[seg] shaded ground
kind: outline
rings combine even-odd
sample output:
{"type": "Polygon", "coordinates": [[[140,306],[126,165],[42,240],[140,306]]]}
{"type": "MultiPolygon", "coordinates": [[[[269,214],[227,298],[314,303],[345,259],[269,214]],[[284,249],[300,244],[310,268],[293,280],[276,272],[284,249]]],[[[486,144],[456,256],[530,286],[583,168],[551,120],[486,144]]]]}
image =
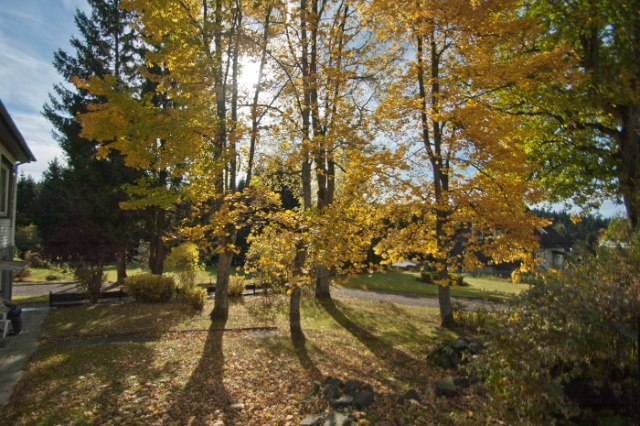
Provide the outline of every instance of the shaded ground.
{"type": "Polygon", "coordinates": [[[350,298],[339,299],[322,303],[309,299],[303,306],[303,326],[307,341],[301,346],[291,341],[288,330],[286,296],[233,300],[228,323],[219,325],[230,331],[221,332],[211,324],[208,314],[214,302],[208,300],[203,314],[185,311],[180,303],[158,304],[117,303],[56,309],[49,313],[41,347],[30,363],[7,405],[0,409],[0,418],[13,425],[48,424],[151,425],[163,426],[176,424],[242,426],[261,425],[293,426],[309,415],[326,412],[327,404],[314,389],[314,382],[330,375],[344,379],[363,378],[376,390],[376,403],[361,415],[361,425],[453,425],[468,420],[468,413],[480,404],[471,392],[458,400],[436,398],[430,388],[431,381],[445,373],[425,362],[425,354],[450,333],[437,327],[437,314],[430,310],[387,303],[371,304],[350,298]],[[396,396],[415,388],[421,397],[418,403],[399,403],[396,396]],[[118,337],[124,329],[133,335],[111,342],[95,336],[118,337]],[[240,329],[269,326],[270,330],[259,332],[240,329]]]}

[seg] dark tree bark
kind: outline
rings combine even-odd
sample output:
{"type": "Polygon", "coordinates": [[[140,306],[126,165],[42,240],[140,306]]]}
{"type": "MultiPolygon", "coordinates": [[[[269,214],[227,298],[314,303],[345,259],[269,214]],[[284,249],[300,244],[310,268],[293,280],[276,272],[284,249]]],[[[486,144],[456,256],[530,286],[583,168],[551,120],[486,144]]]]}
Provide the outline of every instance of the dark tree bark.
{"type": "Polygon", "coordinates": [[[127,275],[126,271],[127,267],[127,245],[123,245],[118,248],[116,255],[117,273],[117,284],[123,285],[127,275]]]}

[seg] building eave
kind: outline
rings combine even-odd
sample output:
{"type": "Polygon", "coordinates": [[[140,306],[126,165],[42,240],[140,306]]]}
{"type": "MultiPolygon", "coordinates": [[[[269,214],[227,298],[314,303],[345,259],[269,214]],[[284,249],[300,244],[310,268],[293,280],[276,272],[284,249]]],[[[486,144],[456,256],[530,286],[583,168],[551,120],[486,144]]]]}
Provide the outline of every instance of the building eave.
{"type": "Polygon", "coordinates": [[[6,147],[19,163],[29,163],[37,160],[29,148],[24,138],[15,125],[3,103],[0,100],[0,137],[6,147]]]}

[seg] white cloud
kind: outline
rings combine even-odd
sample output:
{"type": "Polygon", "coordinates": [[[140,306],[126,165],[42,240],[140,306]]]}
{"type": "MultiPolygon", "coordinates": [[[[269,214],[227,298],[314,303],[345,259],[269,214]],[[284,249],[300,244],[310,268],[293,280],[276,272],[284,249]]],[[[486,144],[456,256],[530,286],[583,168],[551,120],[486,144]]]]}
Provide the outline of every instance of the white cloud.
{"type": "Polygon", "coordinates": [[[37,159],[37,162],[21,166],[21,170],[31,175],[37,180],[53,158],[57,157],[62,161],[63,153],[51,135],[53,126],[41,115],[42,108],[52,90],[53,85],[62,81],[62,77],[58,75],[52,64],[53,54],[57,49],[70,50],[69,40],[76,32],[74,14],[76,9],[90,11],[86,0],[1,0],[0,5],[0,91],[0,98],[37,159]]]}

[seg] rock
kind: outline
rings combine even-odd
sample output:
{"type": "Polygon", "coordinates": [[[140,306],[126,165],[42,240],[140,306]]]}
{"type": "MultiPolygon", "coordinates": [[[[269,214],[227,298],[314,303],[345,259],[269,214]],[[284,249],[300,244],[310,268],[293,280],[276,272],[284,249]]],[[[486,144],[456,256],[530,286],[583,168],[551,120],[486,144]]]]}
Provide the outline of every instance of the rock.
{"type": "Polygon", "coordinates": [[[450,355],[446,354],[445,352],[441,352],[439,357],[438,364],[440,367],[446,370],[453,369],[456,367],[451,359],[450,355]]]}
{"type": "Polygon", "coordinates": [[[399,402],[402,403],[406,401],[411,400],[419,401],[420,398],[418,392],[414,389],[410,389],[403,395],[399,398],[399,402]]]}
{"type": "Polygon", "coordinates": [[[453,383],[460,388],[469,388],[471,385],[470,381],[468,378],[462,377],[457,377],[453,379],[453,383]]]}
{"type": "Polygon", "coordinates": [[[338,413],[334,411],[330,411],[324,421],[323,426],[347,426],[351,424],[351,420],[346,416],[342,414],[338,413]]]}
{"type": "Polygon", "coordinates": [[[365,388],[356,393],[353,398],[353,405],[360,410],[369,407],[374,401],[374,394],[373,390],[369,387],[370,388],[365,388]]]}
{"type": "Polygon", "coordinates": [[[484,350],[484,345],[479,341],[473,341],[468,345],[468,349],[472,354],[476,355],[480,353],[484,350]]]}
{"type": "Polygon", "coordinates": [[[232,409],[240,410],[244,410],[245,406],[243,403],[235,403],[237,404],[233,404],[229,407],[232,409]]]}
{"type": "Polygon", "coordinates": [[[342,394],[340,390],[338,385],[335,383],[331,383],[326,385],[322,393],[323,398],[328,401],[335,400],[333,399],[338,399],[341,395],[342,394]]]}
{"type": "Polygon", "coordinates": [[[334,385],[338,387],[342,387],[344,385],[342,381],[343,380],[337,379],[339,378],[334,378],[331,376],[327,376],[325,379],[324,384],[325,386],[330,385],[334,385]]]}
{"type": "Polygon", "coordinates": [[[224,426],[224,422],[221,420],[217,420],[217,421],[213,423],[213,426],[224,426]]]}
{"type": "Polygon", "coordinates": [[[464,338],[460,338],[455,340],[450,343],[451,348],[458,351],[462,351],[468,347],[468,343],[464,338]]]}
{"type": "Polygon", "coordinates": [[[352,396],[344,394],[340,398],[331,400],[330,403],[331,407],[337,409],[350,407],[353,403],[354,399],[352,396]]]}
{"type": "Polygon", "coordinates": [[[366,385],[362,382],[362,381],[354,379],[348,379],[344,384],[343,393],[353,396],[366,385]]]}
{"type": "Polygon", "coordinates": [[[458,387],[454,382],[453,377],[449,376],[435,382],[434,386],[435,388],[435,392],[436,396],[443,396],[452,397],[458,395],[458,387]]]}
{"type": "Polygon", "coordinates": [[[322,419],[322,417],[320,416],[310,416],[300,421],[300,426],[319,426],[322,419]]]}

